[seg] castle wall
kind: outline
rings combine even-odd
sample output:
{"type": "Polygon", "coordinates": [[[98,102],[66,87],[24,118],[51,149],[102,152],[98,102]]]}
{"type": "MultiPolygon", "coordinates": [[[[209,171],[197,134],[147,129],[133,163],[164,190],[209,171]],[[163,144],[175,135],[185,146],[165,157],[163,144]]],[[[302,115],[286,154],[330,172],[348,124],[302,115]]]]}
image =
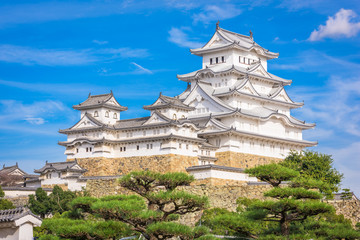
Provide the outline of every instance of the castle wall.
{"type": "MultiPolygon", "coordinates": [[[[206,196],[209,198],[210,206],[212,208],[218,207],[227,209],[231,211],[235,211],[237,206],[236,201],[239,197],[244,197],[254,199],[265,199],[264,192],[270,190],[272,186],[265,184],[257,184],[249,185],[243,182],[220,179],[208,179],[204,180],[196,181],[190,186],[184,186],[179,188],[180,190],[184,190],[197,195],[206,196]]],[[[121,187],[116,179],[97,179],[88,181],[86,190],[93,196],[100,197],[108,195],[123,194],[131,194],[132,192],[121,187]]],[[[354,225],[358,222],[360,222],[360,201],[357,199],[352,199],[350,200],[328,200],[327,202],[335,208],[337,214],[343,214],[346,218],[351,220],[354,225]]],[[[180,221],[185,224],[194,224],[201,218],[201,213],[196,213],[192,214],[189,214],[183,217],[180,221]]]]}
{"type": "MultiPolygon", "coordinates": [[[[82,167],[88,170],[84,175],[87,176],[110,176],[126,174],[132,171],[148,170],[155,171],[163,173],[170,172],[186,172],[185,168],[196,165],[198,165],[198,157],[185,156],[172,154],[167,154],[165,155],[139,156],[134,157],[112,158],[83,158],[77,159],[78,164],[82,167]]],[[[68,159],[69,162],[75,159],[68,159]]]]}
{"type": "Polygon", "coordinates": [[[251,168],[260,165],[268,164],[274,162],[276,163],[281,161],[284,159],[279,158],[269,157],[251,154],[234,152],[232,151],[226,151],[224,152],[217,152],[215,156],[219,159],[216,161],[216,165],[241,168],[251,168]]]}
{"type": "MultiPolygon", "coordinates": [[[[112,158],[106,158],[102,157],[94,158],[77,158],[77,161],[80,166],[88,170],[84,175],[87,176],[112,176],[126,174],[132,171],[149,170],[163,173],[168,172],[185,172],[185,169],[191,166],[195,166],[199,165],[198,157],[186,156],[174,154],[167,154],[165,155],[137,156],[132,157],[112,158]]],[[[217,165],[241,168],[248,168],[273,162],[278,162],[283,159],[257,155],[233,152],[228,151],[226,152],[220,152],[215,154],[218,159],[215,163],[217,165]]],[[[75,159],[69,159],[66,161],[72,161],[75,159]]]]}

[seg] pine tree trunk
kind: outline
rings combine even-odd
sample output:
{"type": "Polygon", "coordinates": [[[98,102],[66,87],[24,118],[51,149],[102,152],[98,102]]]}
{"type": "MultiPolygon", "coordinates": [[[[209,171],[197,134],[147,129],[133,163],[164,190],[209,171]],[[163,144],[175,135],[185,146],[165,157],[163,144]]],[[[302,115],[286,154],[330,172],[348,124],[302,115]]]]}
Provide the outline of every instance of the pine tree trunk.
{"type": "Polygon", "coordinates": [[[280,223],[281,227],[281,232],[283,236],[288,236],[289,234],[289,222],[284,219],[281,219],[280,223]]]}

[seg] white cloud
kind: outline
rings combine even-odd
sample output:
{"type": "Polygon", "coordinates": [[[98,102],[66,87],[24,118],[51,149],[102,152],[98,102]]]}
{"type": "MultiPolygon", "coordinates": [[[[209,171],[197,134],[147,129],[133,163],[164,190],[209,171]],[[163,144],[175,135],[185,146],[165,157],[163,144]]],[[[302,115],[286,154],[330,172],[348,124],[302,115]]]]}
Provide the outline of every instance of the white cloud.
{"type": "Polygon", "coordinates": [[[359,198],[360,196],[360,185],[358,184],[358,180],[360,169],[360,142],[353,142],[353,143],[343,147],[335,148],[337,147],[329,148],[324,148],[320,149],[323,153],[331,154],[334,160],[335,168],[339,170],[340,172],[344,174],[344,179],[342,183],[342,188],[349,188],[356,193],[359,198]]]}
{"type": "Polygon", "coordinates": [[[20,46],[12,45],[0,45],[0,61],[23,64],[26,65],[60,66],[88,65],[95,62],[104,61],[121,58],[141,58],[149,56],[148,50],[144,49],[118,48],[90,49],[69,50],[47,49],[40,49],[20,46]]]}
{"type": "Polygon", "coordinates": [[[153,74],[154,73],[150,70],[146,68],[145,68],[138,64],[134,62],[131,62],[131,64],[132,64],[138,68],[141,72],[149,74],[153,74]]]}
{"type": "Polygon", "coordinates": [[[30,65],[35,64],[47,66],[61,66],[78,65],[82,65],[97,61],[96,57],[92,56],[87,50],[76,51],[66,50],[40,49],[11,45],[0,45],[0,61],[16,63],[20,63],[26,65],[30,65]]]}
{"type": "Polygon", "coordinates": [[[32,120],[34,121],[38,118],[43,118],[45,114],[45,116],[52,116],[57,113],[65,111],[66,107],[64,106],[62,102],[50,100],[45,101],[41,101],[35,102],[31,104],[23,104],[22,102],[14,100],[0,100],[0,111],[1,113],[0,120],[19,120],[23,119],[28,121],[32,120]]]}
{"type": "Polygon", "coordinates": [[[103,45],[108,44],[108,41],[107,41],[93,40],[92,42],[99,45],[103,45]]]}
{"type": "Polygon", "coordinates": [[[41,125],[45,123],[45,120],[43,118],[37,117],[27,117],[23,120],[25,120],[30,123],[33,124],[37,125],[41,125]]]}
{"type": "Polygon", "coordinates": [[[195,40],[190,39],[188,35],[184,32],[185,28],[180,29],[178,28],[172,27],[170,31],[169,32],[169,37],[168,39],[169,41],[174,43],[181,47],[192,48],[198,48],[203,46],[203,44],[195,40]]]}
{"type": "Polygon", "coordinates": [[[305,50],[296,56],[288,58],[280,58],[278,63],[269,63],[269,68],[274,69],[287,70],[291,70],[307,72],[318,72],[325,73],[331,75],[335,73],[348,74],[352,76],[356,73],[358,73],[358,69],[360,69],[360,64],[352,62],[341,56],[334,57],[327,54],[323,52],[316,50],[305,50]]]}
{"type": "Polygon", "coordinates": [[[311,34],[309,38],[310,41],[317,41],[321,40],[325,38],[334,38],[347,37],[347,38],[355,36],[360,30],[360,21],[354,21],[357,16],[355,12],[351,10],[341,9],[335,14],[334,18],[330,16],[326,22],[326,25],[320,25],[318,30],[314,30],[311,34]]]}
{"type": "Polygon", "coordinates": [[[208,24],[213,21],[222,20],[233,18],[241,14],[242,10],[238,9],[237,6],[231,4],[227,4],[221,5],[206,5],[202,12],[193,15],[194,24],[195,23],[202,22],[206,24],[208,24]]]}

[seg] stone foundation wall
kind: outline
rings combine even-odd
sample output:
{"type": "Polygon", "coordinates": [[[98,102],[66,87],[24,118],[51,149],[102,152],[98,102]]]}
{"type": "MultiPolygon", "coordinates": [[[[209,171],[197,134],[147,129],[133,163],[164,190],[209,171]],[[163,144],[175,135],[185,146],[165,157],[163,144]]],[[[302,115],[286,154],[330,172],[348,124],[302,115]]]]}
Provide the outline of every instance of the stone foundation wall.
{"type": "Polygon", "coordinates": [[[335,209],[337,214],[341,214],[345,216],[344,217],[351,220],[353,224],[354,225],[359,222],[360,222],[360,201],[357,199],[352,199],[350,200],[333,200],[325,201],[328,203],[332,205],[335,209]]]}
{"type": "Polygon", "coordinates": [[[231,151],[228,151],[224,152],[217,152],[215,156],[219,159],[216,161],[216,165],[232,167],[243,168],[251,168],[260,165],[268,164],[273,162],[276,163],[281,161],[284,159],[279,158],[269,157],[251,154],[233,152],[231,151]]]}
{"type": "MultiPolygon", "coordinates": [[[[84,175],[87,176],[110,176],[126,174],[132,171],[148,170],[155,171],[163,173],[168,172],[186,172],[186,168],[191,166],[198,165],[198,158],[194,157],[171,154],[167,154],[165,155],[142,156],[136,157],[112,158],[83,158],[77,159],[78,164],[82,167],[88,170],[84,175]]],[[[69,159],[66,161],[72,161],[75,159],[69,159]]]]}
{"type": "MultiPolygon", "coordinates": [[[[239,197],[253,198],[260,199],[265,199],[263,193],[271,189],[271,185],[259,184],[249,185],[246,183],[240,181],[236,183],[229,182],[222,185],[218,184],[220,179],[211,179],[206,182],[202,180],[196,181],[190,186],[184,186],[179,188],[180,190],[184,190],[194,194],[205,196],[209,197],[210,207],[226,208],[231,211],[235,211],[237,206],[236,201],[239,197]],[[210,184],[215,182],[215,186],[210,184]]],[[[99,197],[118,194],[132,194],[132,192],[121,187],[116,179],[102,180],[88,180],[86,189],[92,196],[99,197]]],[[[351,199],[353,200],[337,201],[329,200],[328,203],[334,206],[337,214],[343,214],[346,218],[351,220],[353,224],[360,222],[360,201],[356,199],[351,199]]],[[[188,224],[194,224],[201,218],[201,213],[196,213],[190,214],[183,216],[180,220],[180,222],[188,224]]]]}

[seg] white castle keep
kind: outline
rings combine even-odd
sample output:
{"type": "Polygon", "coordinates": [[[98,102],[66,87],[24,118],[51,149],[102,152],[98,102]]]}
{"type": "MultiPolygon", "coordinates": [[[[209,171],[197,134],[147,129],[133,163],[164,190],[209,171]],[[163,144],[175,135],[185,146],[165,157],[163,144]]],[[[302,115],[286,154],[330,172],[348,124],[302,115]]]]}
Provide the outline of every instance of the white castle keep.
{"type": "Polygon", "coordinates": [[[282,159],[292,150],[299,150],[318,144],[315,142],[303,140],[301,131],[312,128],[315,124],[306,123],[291,116],[291,109],[302,107],[303,102],[294,102],[287,94],[284,87],[291,84],[292,80],[287,80],[267,72],[267,61],[278,57],[277,53],[270,52],[254,42],[252,32],[249,37],[220,28],[217,23],[216,31],[210,40],[201,48],[191,50],[192,54],[202,57],[202,69],[190,73],[176,76],[178,79],[188,83],[186,90],[173,98],[160,94],[155,103],[142,107],[151,112],[149,117],[121,120],[120,115],[128,108],[119,104],[112,93],[100,95],[91,95],[83,102],[72,107],[81,111],[81,119],[73,127],[59,131],[67,136],[67,141],[58,143],[66,148],[65,153],[68,159],[94,158],[98,157],[109,158],[116,158],[173,154],[198,158],[198,165],[216,164],[218,154],[224,152],[240,153],[282,159]]]}

